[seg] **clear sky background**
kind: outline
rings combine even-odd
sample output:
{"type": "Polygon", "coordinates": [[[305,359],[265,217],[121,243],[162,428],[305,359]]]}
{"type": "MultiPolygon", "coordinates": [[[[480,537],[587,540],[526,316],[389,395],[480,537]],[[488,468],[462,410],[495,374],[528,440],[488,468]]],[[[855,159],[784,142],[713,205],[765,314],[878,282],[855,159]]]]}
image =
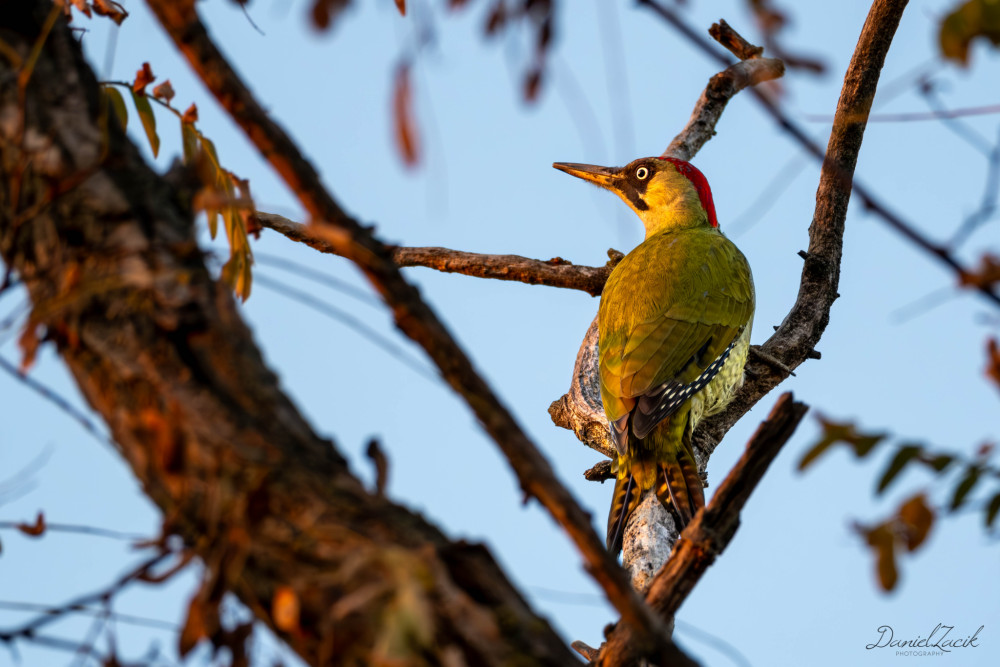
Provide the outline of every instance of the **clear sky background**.
{"type": "MultiPolygon", "coordinates": [[[[550,168],[554,160],[620,165],[640,156],[659,155],[684,122],[716,66],[658,18],[630,2],[561,1],[553,50],[538,104],[525,105],[519,89],[532,47],[520,30],[488,43],[481,38],[487,2],[449,13],[443,0],[412,0],[405,20],[388,0],[357,2],[330,33],[317,34],[307,22],[309,3],[255,2],[248,8],[262,36],[233,2],[198,3],[214,36],[271,113],[296,138],[343,206],[387,242],[603,264],[609,247],[627,251],[641,240],[641,224],[618,199],[550,168]],[[424,159],[416,171],[404,168],[394,148],[390,109],[394,65],[415,46],[421,24],[432,27],[434,40],[418,57],[412,85],[424,159]]],[[[817,413],[968,455],[997,437],[998,391],[983,377],[985,338],[997,334],[998,310],[979,298],[953,289],[955,278],[853,203],[848,216],[840,294],[819,349],[823,360],[806,362],[782,387],[814,408],[748,503],[739,533],[679,611],[676,639],[705,665],[889,665],[908,660],[887,649],[866,650],[884,624],[906,639],[926,635],[940,622],[965,637],[983,624],[980,645],[934,659],[947,667],[1000,664],[1000,573],[997,541],[983,532],[981,511],[968,511],[937,524],[920,553],[901,559],[901,584],[892,595],[878,592],[871,555],[850,525],[887,516],[903,498],[926,485],[937,505],[948,498],[923,470],[908,470],[883,499],[873,489],[892,448],[861,464],[839,449],[802,475],[795,465],[817,436],[817,413]],[[907,307],[932,294],[934,307],[907,307]]],[[[425,356],[394,330],[383,308],[366,305],[276,266],[276,256],[367,288],[350,265],[267,232],[255,244],[257,285],[243,312],[282,384],[319,432],[332,436],[360,478],[374,477],[363,450],[377,436],[390,459],[389,494],[457,537],[485,542],[517,585],[567,640],[599,645],[603,627],[614,619],[566,536],[534,502],[524,506],[510,468],[451,390],[402,364],[364,334],[298,303],[276,280],[360,317],[424,367],[425,356]]],[[[575,353],[599,302],[583,293],[410,269],[406,270],[603,531],[612,486],[586,482],[581,473],[601,457],[552,424],[545,409],[568,389],[575,353]]],[[[794,302],[819,170],[746,94],[731,102],[712,140],[694,160],[712,185],[721,226],[745,252],[754,271],[758,300],[753,343],[762,343],[794,302]]],[[[1,375],[0,520],[29,520],[42,510],[51,522],[82,524],[155,536],[160,518],[113,450],[85,433],[73,420],[8,375],[1,375]]],[[[986,152],[998,137],[998,116],[979,116],[964,121],[981,139],[963,140],[941,122],[870,123],[856,176],[929,236],[945,241],[978,206],[986,181],[986,152]]],[[[249,180],[259,209],[302,219],[297,203],[178,57],[141,2],[125,2],[130,13],[112,51],[109,21],[77,19],[88,56],[102,79],[131,80],[143,61],[174,85],[177,107],[198,103],[201,130],[215,141],[223,164],[249,180]]],[[[999,103],[1000,56],[979,44],[970,70],[939,64],[936,27],[950,0],[914,0],[907,9],[883,73],[876,113],[927,111],[914,74],[927,71],[951,109],[999,103]]],[[[1,530],[0,600],[53,604],[104,586],[140,556],[126,542],[54,532],[36,540],[1,530]]],[[[829,124],[806,120],[809,114],[831,115],[869,4],[780,2],[794,21],[781,38],[789,49],[822,58],[829,70],[823,77],[791,71],[783,82],[783,107],[825,145],[829,124]]],[[[115,610],[178,624],[198,574],[194,568],[167,587],[136,586],[116,602],[115,610]]],[[[774,392],[730,432],[710,462],[711,493],[775,401],[774,392]]],[[[722,16],[751,40],[761,42],[744,2],[690,2],[681,12],[700,31],[722,16]]],[[[122,657],[136,659],[156,641],[166,662],[175,659],[172,631],[116,624],[122,657]]],[[[52,350],[45,347],[31,375],[82,408],[84,404],[52,350]]],[[[0,319],[19,312],[18,324],[0,332],[0,356],[15,363],[24,294],[0,296],[0,319]]],[[[969,263],[998,246],[995,218],[961,247],[969,263]]],[[[171,116],[158,112],[162,142],[158,171],[179,153],[179,130],[171,116]]],[[[63,665],[74,656],[21,645],[21,665],[63,665]]],[[[85,636],[92,619],[74,619],[51,627],[51,634],[75,640],[85,636]]],[[[17,625],[27,616],[0,608],[0,628],[17,625]]],[[[267,642],[257,649],[262,662],[282,653],[267,642]]],[[[205,245],[223,259],[228,250],[205,235],[205,245]]],[[[136,116],[129,129],[148,154],[136,116]]],[[[0,666],[16,658],[0,646],[0,666]]]]}

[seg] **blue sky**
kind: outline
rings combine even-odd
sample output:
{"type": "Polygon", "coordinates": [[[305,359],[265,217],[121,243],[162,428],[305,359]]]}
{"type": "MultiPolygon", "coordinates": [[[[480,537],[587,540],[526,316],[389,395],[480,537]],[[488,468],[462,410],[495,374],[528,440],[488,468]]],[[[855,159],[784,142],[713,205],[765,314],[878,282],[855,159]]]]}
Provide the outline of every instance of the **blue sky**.
{"type": "MultiPolygon", "coordinates": [[[[610,247],[627,251],[641,239],[641,224],[618,199],[551,169],[553,160],[621,165],[639,156],[659,154],[684,123],[715,66],[651,13],[626,3],[580,0],[561,3],[555,43],[539,103],[522,103],[519,85],[531,43],[516,35],[483,42],[484,1],[450,14],[439,1],[411,2],[411,18],[401,19],[389,0],[356,3],[329,34],[318,34],[306,24],[308,3],[255,2],[249,12],[264,34],[254,31],[234,2],[198,3],[213,34],[272,115],[297,139],[343,206],[389,242],[602,264],[610,247]],[[414,103],[426,159],[414,172],[403,167],[393,147],[390,107],[393,66],[415,41],[414,18],[431,10],[435,39],[413,69],[414,103]]],[[[876,590],[872,559],[850,525],[888,515],[907,494],[927,486],[938,504],[946,498],[923,471],[908,471],[883,499],[872,490],[890,449],[859,465],[846,451],[834,451],[804,475],[794,467],[819,432],[810,415],[772,467],[746,508],[739,533],[681,609],[676,639],[705,665],[741,664],[698,637],[697,629],[725,639],[752,665],[895,665],[890,649],[865,650],[885,623],[905,637],[925,636],[940,622],[968,635],[984,624],[980,646],[936,658],[947,667],[996,664],[1000,657],[1000,590],[996,540],[983,535],[981,514],[970,512],[941,522],[919,554],[903,559],[901,587],[889,596],[876,590]]],[[[363,452],[369,437],[378,437],[390,459],[389,494],[457,537],[484,541],[517,584],[566,639],[599,644],[603,626],[614,620],[565,535],[534,502],[524,507],[508,465],[451,390],[402,365],[363,335],[259,283],[243,310],[270,365],[317,430],[332,437],[362,479],[374,477],[363,452]]],[[[979,298],[951,290],[955,278],[854,204],[848,216],[841,288],[817,361],[809,361],[783,386],[820,413],[966,454],[996,437],[997,388],[983,378],[985,339],[997,330],[997,311],[979,298]],[[901,319],[899,310],[929,294],[942,293],[942,304],[901,319]]],[[[599,303],[585,294],[411,269],[407,272],[602,529],[612,486],[585,482],[580,474],[600,458],[550,421],[545,408],[568,388],[576,349],[599,303]]],[[[753,342],[762,343],[794,302],[819,171],[746,95],[730,103],[713,139],[694,160],[712,184],[720,225],[748,255],[759,298],[753,342]],[[788,188],[765,206],[753,205],[783,171],[788,188]]],[[[5,420],[0,435],[0,480],[43,457],[28,493],[0,499],[0,520],[30,519],[41,509],[50,522],[79,523],[154,536],[160,519],[116,454],[23,385],[0,374],[5,420]]],[[[983,154],[938,122],[870,124],[856,176],[933,239],[945,240],[977,206],[986,180],[983,154]]],[[[198,103],[201,129],[216,142],[223,164],[250,181],[258,208],[302,219],[296,202],[174,52],[142,3],[126,2],[129,16],[110,59],[108,22],[79,20],[88,57],[102,78],[131,80],[143,61],[174,85],[177,107],[198,103]]],[[[39,540],[1,532],[0,599],[54,604],[107,583],[138,556],[119,541],[52,533],[39,540]]],[[[1000,57],[980,44],[969,70],[936,64],[935,24],[950,2],[914,0],[906,11],[881,79],[897,91],[876,99],[876,112],[926,111],[912,81],[914,69],[927,66],[949,108],[995,104],[1000,57]]],[[[865,2],[786,4],[794,23],[782,36],[786,47],[822,57],[829,69],[823,77],[791,72],[783,82],[782,106],[825,144],[828,125],[806,121],[805,114],[832,114],[845,70],[868,8],[865,2]]],[[[422,364],[421,351],[397,334],[382,309],[361,304],[268,263],[276,255],[365,287],[349,264],[265,232],[255,246],[258,276],[283,281],[362,317],[422,364]]],[[[115,610],[178,622],[196,576],[193,570],[168,587],[135,589],[120,600],[115,610]]],[[[708,466],[716,487],[775,400],[769,395],[729,433],[708,466]]],[[[754,41],[761,41],[742,2],[692,2],[682,12],[690,24],[704,30],[721,16],[754,41]]],[[[155,640],[169,653],[176,641],[169,632],[118,625],[123,655],[136,658],[155,640]]],[[[45,350],[31,374],[82,407],[82,401],[52,350],[45,350]]],[[[179,151],[179,131],[170,116],[160,113],[161,171],[179,151]]],[[[998,245],[995,219],[962,246],[966,260],[998,245]]],[[[66,665],[68,655],[24,647],[23,665],[66,665]]],[[[989,144],[997,139],[997,117],[983,116],[966,121],[989,144]]],[[[56,625],[52,633],[79,638],[91,622],[85,618],[56,625]]],[[[16,330],[0,332],[3,358],[17,361],[16,330]]],[[[23,294],[0,299],[0,319],[18,307],[23,294]]],[[[24,615],[0,610],[0,627],[15,625],[24,615]]],[[[204,235],[204,242],[223,258],[227,249],[204,235]]],[[[0,666],[13,659],[0,649],[0,666]]]]}

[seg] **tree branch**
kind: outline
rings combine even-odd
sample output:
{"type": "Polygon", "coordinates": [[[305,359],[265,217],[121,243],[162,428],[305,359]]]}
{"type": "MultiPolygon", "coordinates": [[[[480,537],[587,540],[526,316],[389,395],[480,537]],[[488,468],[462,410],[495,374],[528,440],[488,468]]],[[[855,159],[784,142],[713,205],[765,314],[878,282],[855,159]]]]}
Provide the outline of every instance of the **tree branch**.
{"type": "Polygon", "coordinates": [[[608,552],[590,524],[590,518],[556,476],[551,467],[481,376],[465,353],[412,285],[403,278],[388,249],[367,229],[345,213],[322,184],[317,173],[290,138],[263,109],[211,39],[196,13],[193,0],[146,0],[158,20],[204,83],[298,198],[312,220],[312,231],[360,268],[391,309],[397,326],[426,351],[450,386],[464,398],[511,465],[526,496],[536,498],[573,539],[585,562],[585,567],[602,588],[612,605],[653,645],[667,638],[660,621],[632,590],[622,569],[608,552]]]}
{"type": "Polygon", "coordinates": [[[205,627],[211,627],[223,592],[233,590],[309,664],[372,664],[389,659],[378,652],[389,643],[432,662],[459,654],[466,664],[570,665],[575,658],[545,620],[535,615],[483,546],[451,541],[421,517],[372,493],[353,477],[332,442],[316,436],[264,363],[228,289],[211,278],[195,238],[189,194],[198,187],[179,177],[174,187],[151,171],[111,114],[70,30],[61,17],[47,38],[41,32],[52,3],[40,0],[11,4],[4,13],[3,41],[25,61],[35,47],[38,52],[30,78],[0,55],[0,143],[0,252],[7,269],[19,276],[32,302],[29,331],[55,345],[88,403],[106,420],[118,449],[165,518],[165,534],[179,534],[211,573],[210,585],[198,595],[205,627]],[[293,598],[300,611],[293,625],[271,617],[277,593],[293,598]],[[393,628],[406,630],[402,637],[386,636],[393,628]]]}
{"type": "MultiPolygon", "coordinates": [[[[785,393],[779,398],[768,417],[750,439],[742,456],[729,473],[704,510],[700,511],[684,531],[670,558],[654,579],[646,600],[665,618],[671,618],[708,568],[730,543],[739,525],[741,511],[771,463],[794,432],[808,409],[805,404],[794,401],[791,393],[785,393]]],[[[604,667],[633,665],[639,657],[632,649],[630,630],[625,626],[619,626],[611,633],[596,662],[604,667]]]]}
{"type": "MultiPolygon", "coordinates": [[[[853,175],[865,125],[885,57],[907,0],[875,0],[846,74],[822,171],[798,297],[779,329],[759,348],[763,354],[749,356],[744,385],[724,412],[701,422],[695,436],[695,453],[701,469],[726,432],[757,402],[788,376],[789,372],[814,355],[813,349],[825,329],[838,288],[845,222],[853,175]]],[[[599,450],[608,448],[604,440],[592,443],[583,439],[598,433],[605,439],[607,429],[597,388],[597,328],[595,320],[587,334],[578,355],[570,391],[549,408],[557,424],[571,427],[582,440],[599,450]]],[[[659,571],[667,552],[680,536],[673,518],[650,493],[633,515],[626,528],[623,558],[637,587],[647,588],[650,574],[659,571]]],[[[670,146],[699,147],[713,135],[717,115],[708,116],[704,122],[697,112],[670,146]],[[700,137],[694,141],[687,138],[690,133],[700,137]]],[[[728,26],[713,28],[713,34],[740,53],[755,58],[758,52],[741,38],[736,39],[728,26]]],[[[715,55],[715,50],[671,13],[650,0],[639,2],[654,9],[683,32],[715,55]]],[[[774,104],[756,88],[749,91],[767,104],[774,104]]],[[[715,56],[728,64],[727,58],[715,56]]]]}
{"type": "MultiPolygon", "coordinates": [[[[853,179],[853,169],[840,173],[840,178],[844,179],[863,204],[866,210],[876,214],[880,219],[926,253],[955,272],[960,285],[963,278],[973,274],[946,247],[936,243],[919,231],[917,227],[896,214],[866,186],[853,179]]],[[[756,89],[750,89],[753,95],[782,128],[816,158],[824,162],[824,169],[829,169],[822,147],[808,136],[805,131],[781,110],[773,99],[756,89]]],[[[651,0],[638,0],[640,4],[648,7],[683,34],[708,55],[725,66],[730,63],[729,59],[715,49],[709,41],[688,27],[673,10],[651,0]]],[[[970,283],[980,294],[995,304],[1000,306],[1000,296],[992,286],[970,283]]],[[[864,126],[868,119],[868,110],[864,116],[852,119],[864,126]]],[[[732,43],[727,41],[723,44],[728,48],[732,43]]],[[[839,122],[844,123],[847,119],[841,117],[839,122]]]]}
{"type": "MultiPolygon", "coordinates": [[[[537,260],[515,255],[498,255],[467,252],[438,247],[414,247],[386,246],[393,260],[398,267],[425,267],[444,272],[457,273],[469,276],[580,290],[594,296],[599,296],[615,262],[611,260],[605,267],[594,267],[575,265],[564,259],[537,260]]],[[[262,226],[282,234],[290,240],[303,243],[323,253],[339,255],[335,247],[320,236],[311,232],[308,226],[290,220],[277,214],[257,212],[254,217],[262,226]]]]}

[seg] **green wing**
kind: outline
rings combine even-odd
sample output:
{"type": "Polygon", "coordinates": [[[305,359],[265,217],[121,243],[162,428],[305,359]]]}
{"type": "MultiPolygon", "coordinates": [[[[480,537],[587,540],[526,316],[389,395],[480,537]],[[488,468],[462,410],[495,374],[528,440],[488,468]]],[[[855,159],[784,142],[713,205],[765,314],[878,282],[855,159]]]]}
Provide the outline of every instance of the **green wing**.
{"type": "Polygon", "coordinates": [[[748,264],[737,248],[716,229],[705,228],[663,233],[648,239],[629,254],[613,271],[602,295],[599,317],[600,336],[599,349],[602,398],[608,418],[622,432],[637,402],[643,397],[691,386],[724,354],[750,320],[754,309],[753,283],[748,264]]]}

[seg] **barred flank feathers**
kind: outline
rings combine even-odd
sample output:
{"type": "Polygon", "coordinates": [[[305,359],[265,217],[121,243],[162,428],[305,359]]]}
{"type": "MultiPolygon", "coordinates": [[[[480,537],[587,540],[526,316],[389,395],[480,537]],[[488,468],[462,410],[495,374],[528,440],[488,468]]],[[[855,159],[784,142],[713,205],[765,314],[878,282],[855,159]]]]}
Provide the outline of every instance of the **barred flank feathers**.
{"type": "Polygon", "coordinates": [[[632,475],[627,472],[624,467],[620,467],[620,471],[616,480],[608,522],[606,543],[609,551],[616,556],[621,552],[623,542],[624,530],[628,518],[639,504],[641,493],[641,488],[632,475]]]}

